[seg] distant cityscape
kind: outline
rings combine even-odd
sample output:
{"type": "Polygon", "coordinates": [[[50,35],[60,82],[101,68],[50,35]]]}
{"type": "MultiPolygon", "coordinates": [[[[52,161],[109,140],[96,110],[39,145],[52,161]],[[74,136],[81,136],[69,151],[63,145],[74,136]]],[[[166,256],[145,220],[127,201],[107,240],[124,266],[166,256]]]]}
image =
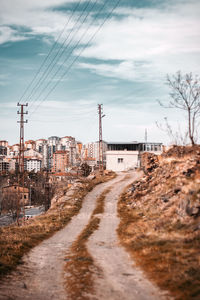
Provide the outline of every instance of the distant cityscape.
{"type": "MultiPolygon", "coordinates": [[[[56,136],[52,136],[47,139],[29,140],[24,142],[24,167],[25,171],[38,173],[43,170],[47,170],[52,173],[66,173],[77,169],[82,163],[86,163],[93,169],[99,165],[99,141],[83,144],[71,136],[60,137],[56,136]]],[[[139,163],[139,153],[145,151],[154,152],[158,154],[162,151],[162,143],[141,143],[137,142],[123,143],[119,142],[109,143],[102,141],[103,163],[106,168],[115,171],[122,171],[133,167],[137,167],[139,163]]],[[[0,173],[15,172],[18,168],[18,160],[20,148],[20,144],[9,145],[8,141],[4,140],[0,140],[0,173]]]]}

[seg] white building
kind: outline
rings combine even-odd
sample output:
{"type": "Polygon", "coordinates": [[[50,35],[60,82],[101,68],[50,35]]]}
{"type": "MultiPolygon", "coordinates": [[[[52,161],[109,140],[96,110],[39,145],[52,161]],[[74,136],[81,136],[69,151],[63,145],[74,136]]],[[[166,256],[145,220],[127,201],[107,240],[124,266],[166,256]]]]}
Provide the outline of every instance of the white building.
{"type": "Polygon", "coordinates": [[[141,153],[148,151],[149,152],[157,154],[161,154],[162,150],[162,143],[147,143],[149,144],[136,142],[124,143],[116,142],[114,143],[108,143],[108,149],[106,153],[106,168],[107,170],[111,170],[117,172],[122,171],[126,171],[140,166],[140,157],[141,153]]]}
{"type": "Polygon", "coordinates": [[[40,140],[36,140],[36,150],[41,154],[42,154],[43,157],[42,162],[42,168],[46,168],[45,169],[47,168],[48,160],[48,149],[47,140],[45,139],[38,139],[40,140]]]}
{"type": "Polygon", "coordinates": [[[27,159],[25,162],[25,169],[29,172],[34,171],[35,173],[40,172],[42,164],[42,160],[35,158],[31,159],[27,159]]]}

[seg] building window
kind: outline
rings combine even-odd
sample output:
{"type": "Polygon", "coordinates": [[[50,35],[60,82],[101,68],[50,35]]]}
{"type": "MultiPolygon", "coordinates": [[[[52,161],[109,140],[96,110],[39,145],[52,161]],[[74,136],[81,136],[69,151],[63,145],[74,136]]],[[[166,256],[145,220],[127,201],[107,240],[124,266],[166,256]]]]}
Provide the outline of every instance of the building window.
{"type": "Polygon", "coordinates": [[[123,163],[123,158],[118,158],[118,163],[123,163]]]}

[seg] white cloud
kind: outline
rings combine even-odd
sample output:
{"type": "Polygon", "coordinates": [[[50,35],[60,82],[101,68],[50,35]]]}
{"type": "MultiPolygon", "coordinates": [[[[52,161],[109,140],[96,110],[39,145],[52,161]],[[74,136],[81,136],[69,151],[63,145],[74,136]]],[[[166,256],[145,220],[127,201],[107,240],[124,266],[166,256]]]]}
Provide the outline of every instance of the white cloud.
{"type": "Polygon", "coordinates": [[[8,42],[12,42],[19,41],[27,39],[27,37],[23,36],[22,36],[15,30],[7,26],[0,26],[0,44],[2,44],[8,42]]]}
{"type": "MultiPolygon", "coordinates": [[[[11,0],[3,1],[5,0],[0,0],[0,4],[1,8],[0,13],[0,23],[2,26],[0,44],[4,43],[8,41],[15,41],[27,38],[32,35],[42,34],[57,37],[58,33],[62,30],[67,21],[66,12],[64,15],[62,12],[49,10],[53,6],[58,6],[67,3],[75,2],[77,0],[36,0],[32,1],[22,0],[11,0]],[[12,26],[19,26],[25,27],[31,30],[31,32],[26,33],[26,37],[23,37],[23,33],[21,32],[17,35],[17,31],[9,27],[12,26]]],[[[69,27],[73,25],[72,21],[69,27]]]]}
{"type": "MultiPolygon", "coordinates": [[[[198,11],[200,11],[200,5],[199,1],[191,1],[188,5],[182,2],[160,9],[149,8],[143,9],[122,10],[123,13],[127,13],[127,17],[120,20],[113,17],[103,28],[96,37],[92,45],[85,50],[82,55],[87,58],[96,58],[102,60],[120,60],[119,65],[106,63],[100,64],[80,64],[81,67],[89,68],[99,74],[106,76],[113,76],[124,79],[141,80],[161,79],[167,73],[172,73],[180,69],[185,72],[192,71],[196,73],[199,72],[199,67],[198,62],[200,58],[200,42],[199,35],[200,21],[198,11]]],[[[120,13],[120,8],[117,12],[120,13]]]]}
{"type": "MultiPolygon", "coordinates": [[[[31,30],[30,32],[26,33],[26,37],[33,35],[41,34],[49,36],[53,36],[53,38],[57,38],[58,34],[62,31],[68,19],[68,13],[56,10],[52,10],[53,7],[62,5],[70,3],[75,3],[80,0],[36,0],[32,1],[22,0],[5,0],[0,0],[0,23],[7,32],[10,26],[20,26],[25,27],[31,30]]],[[[7,34],[7,39],[0,39],[0,44],[9,41],[17,41],[21,36],[21,40],[23,35],[22,31],[16,38],[16,32],[10,28],[10,35],[7,34]]],[[[66,30],[71,30],[71,29],[76,21],[76,12],[73,16],[70,21],[66,30]]],[[[87,0],[82,0],[83,2],[87,0]]],[[[69,11],[69,16],[71,13],[69,11]]]]}

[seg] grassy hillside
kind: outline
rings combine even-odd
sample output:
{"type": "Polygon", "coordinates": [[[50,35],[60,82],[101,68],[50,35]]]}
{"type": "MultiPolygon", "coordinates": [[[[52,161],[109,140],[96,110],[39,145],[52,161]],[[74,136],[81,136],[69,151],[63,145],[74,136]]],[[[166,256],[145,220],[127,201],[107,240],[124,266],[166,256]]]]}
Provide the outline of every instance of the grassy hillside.
{"type": "Polygon", "coordinates": [[[130,186],[129,190],[124,193],[121,198],[118,206],[118,210],[121,220],[118,231],[122,244],[126,247],[133,257],[137,264],[143,268],[149,278],[153,280],[162,288],[168,290],[177,299],[200,299],[200,147],[175,147],[171,149],[158,158],[151,154],[144,154],[142,158],[143,162],[144,175],[141,179],[130,186]]]}

